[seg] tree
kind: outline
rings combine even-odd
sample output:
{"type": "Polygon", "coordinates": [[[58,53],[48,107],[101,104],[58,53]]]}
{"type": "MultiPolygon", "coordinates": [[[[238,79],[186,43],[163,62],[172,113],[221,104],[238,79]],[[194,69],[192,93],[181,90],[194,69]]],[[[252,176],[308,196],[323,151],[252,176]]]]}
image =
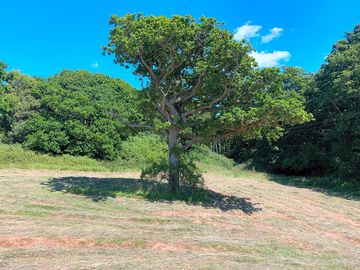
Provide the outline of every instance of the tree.
{"type": "Polygon", "coordinates": [[[4,84],[3,83],[4,77],[5,79],[7,65],[1,61],[0,62],[0,85],[4,84]]]}
{"type": "Polygon", "coordinates": [[[179,189],[179,157],[183,149],[195,143],[200,143],[221,138],[230,138],[240,134],[248,138],[258,138],[265,136],[270,139],[278,137],[283,131],[282,126],[286,124],[292,125],[310,120],[310,115],[304,111],[303,101],[295,91],[284,91],[278,69],[253,69],[256,65],[249,53],[252,49],[246,41],[236,42],[233,38],[233,34],[222,28],[222,24],[211,18],[202,17],[199,22],[190,16],[157,17],[138,14],[128,14],[123,17],[111,16],[110,23],[113,27],[110,33],[108,45],[104,47],[104,52],[115,57],[114,62],[126,67],[132,66],[135,74],[144,82],[140,94],[143,101],[142,108],[146,110],[143,122],[129,125],[166,132],[169,152],[169,182],[171,190],[176,193],[179,189]]]}
{"type": "Polygon", "coordinates": [[[110,109],[126,119],[130,114],[135,120],[138,113],[134,110],[137,97],[137,91],[119,79],[113,79],[101,74],[92,74],[86,71],[64,71],[50,78],[38,94],[42,109],[38,117],[31,119],[26,128],[27,135],[24,144],[34,150],[59,154],[64,153],[75,155],[88,156],[94,158],[112,160],[119,156],[121,142],[129,135],[129,128],[113,119],[108,113],[110,109]]]}
{"type": "Polygon", "coordinates": [[[0,121],[1,129],[4,133],[4,138],[5,142],[18,142],[16,132],[17,128],[17,124],[31,117],[35,112],[39,105],[39,103],[32,94],[37,89],[41,82],[41,80],[27,75],[22,74],[16,71],[12,71],[10,72],[3,72],[2,78],[3,82],[2,88],[2,92],[0,96],[0,121]]]}
{"type": "Polygon", "coordinates": [[[3,138],[4,127],[6,124],[7,120],[7,116],[10,109],[9,102],[8,102],[6,97],[5,96],[5,84],[6,76],[7,72],[6,71],[7,65],[4,63],[0,61],[0,140],[4,139],[3,138]]]}
{"type": "MultiPolygon", "coordinates": [[[[311,157],[313,158],[319,153],[315,153],[311,147],[304,147],[303,141],[309,139],[311,132],[309,128],[313,125],[313,121],[291,127],[286,125],[283,136],[279,140],[273,141],[269,141],[265,139],[259,140],[244,140],[241,136],[232,140],[231,149],[229,156],[239,162],[247,162],[251,161],[250,165],[260,170],[267,170],[278,173],[302,173],[304,168],[309,169],[312,159],[304,157],[304,152],[311,151],[311,157]]],[[[295,91],[302,96],[306,106],[306,110],[312,112],[312,104],[310,104],[311,97],[314,93],[314,75],[306,73],[303,69],[295,67],[283,67],[281,74],[283,82],[283,87],[285,91],[295,91]]]]}
{"type": "Polygon", "coordinates": [[[332,51],[319,71],[316,77],[317,92],[314,98],[315,107],[314,114],[321,126],[323,131],[320,139],[323,145],[328,146],[321,151],[326,153],[329,158],[328,169],[327,173],[331,173],[346,179],[360,179],[360,110],[359,106],[360,98],[360,25],[356,25],[352,32],[346,33],[344,40],[341,40],[334,44],[332,51]]]}

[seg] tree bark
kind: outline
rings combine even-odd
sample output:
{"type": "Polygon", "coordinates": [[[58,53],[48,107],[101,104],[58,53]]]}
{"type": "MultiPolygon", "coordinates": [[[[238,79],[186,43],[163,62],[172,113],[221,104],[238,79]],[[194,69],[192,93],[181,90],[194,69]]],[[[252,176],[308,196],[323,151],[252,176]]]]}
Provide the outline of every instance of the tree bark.
{"type": "Polygon", "coordinates": [[[179,178],[179,161],[178,154],[176,150],[176,146],[178,138],[179,131],[174,127],[170,127],[168,133],[168,137],[169,159],[169,184],[171,192],[176,193],[177,193],[180,187],[179,178]]]}

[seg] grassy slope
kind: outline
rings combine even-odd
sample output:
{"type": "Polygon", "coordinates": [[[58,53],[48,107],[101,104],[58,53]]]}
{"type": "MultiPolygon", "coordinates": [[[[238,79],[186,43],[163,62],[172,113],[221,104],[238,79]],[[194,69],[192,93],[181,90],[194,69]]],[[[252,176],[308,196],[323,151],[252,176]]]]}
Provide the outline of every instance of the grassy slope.
{"type": "Polygon", "coordinates": [[[122,171],[132,169],[136,169],[120,161],[114,162],[105,162],[99,161],[85,157],[76,157],[68,155],[58,156],[51,156],[37,153],[24,149],[19,145],[10,145],[0,144],[0,168],[10,168],[33,169],[67,170],[80,171],[95,171],[99,172],[114,171],[122,171]]]}
{"type": "Polygon", "coordinates": [[[0,269],[50,269],[66,268],[71,269],[230,269],[359,269],[360,243],[360,206],[358,198],[346,199],[341,194],[324,189],[314,191],[293,186],[307,186],[319,180],[268,175],[246,170],[223,157],[212,153],[193,153],[202,170],[206,172],[206,183],[209,189],[201,196],[194,198],[188,197],[170,201],[161,184],[140,181],[138,173],[109,173],[115,171],[137,170],[134,166],[130,168],[123,162],[101,162],[86,158],[66,156],[58,157],[39,155],[16,146],[0,145],[0,178],[0,269]],[[21,170],[13,168],[37,169],[32,170],[21,170]],[[38,169],[53,169],[48,171],[38,169]]]}
{"type": "Polygon", "coordinates": [[[149,188],[138,180],[138,173],[108,173],[25,170],[0,170],[0,269],[325,269],[359,269],[360,243],[360,202],[327,195],[309,190],[282,185],[268,180],[259,175],[243,177],[217,176],[212,173],[205,174],[207,185],[217,196],[211,201],[203,203],[178,201],[170,202],[165,199],[144,199],[134,194],[130,197],[124,196],[123,189],[143,185],[143,189],[149,188]],[[74,194],[75,188],[87,188],[100,192],[81,195],[74,194]]]}

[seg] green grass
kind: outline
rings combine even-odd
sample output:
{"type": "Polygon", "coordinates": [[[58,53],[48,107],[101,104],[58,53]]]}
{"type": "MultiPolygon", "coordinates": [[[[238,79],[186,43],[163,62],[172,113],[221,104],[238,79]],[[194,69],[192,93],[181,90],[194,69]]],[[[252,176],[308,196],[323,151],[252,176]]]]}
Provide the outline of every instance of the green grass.
{"type": "Polygon", "coordinates": [[[39,154],[29,150],[24,149],[19,145],[10,145],[0,144],[0,168],[40,169],[59,170],[89,171],[105,172],[122,171],[131,169],[135,166],[130,166],[124,161],[120,160],[109,162],[103,161],[99,161],[86,157],[79,157],[67,155],[57,156],[52,156],[44,154],[39,154]]]}
{"type": "Polygon", "coordinates": [[[15,215],[31,217],[46,217],[52,215],[52,213],[50,212],[45,211],[29,210],[22,210],[15,212],[15,215]]]}
{"type": "Polygon", "coordinates": [[[277,182],[281,184],[299,187],[305,188],[309,188],[318,189],[330,194],[336,195],[336,194],[345,196],[346,197],[360,197],[360,183],[353,181],[346,181],[333,177],[298,177],[294,176],[274,175],[268,175],[269,180],[277,182]]]}
{"type": "MultiPolygon", "coordinates": [[[[213,152],[208,148],[204,146],[197,146],[190,154],[191,158],[195,160],[201,171],[205,173],[212,173],[220,175],[239,177],[250,177],[262,181],[271,180],[286,185],[308,188],[319,188],[331,193],[352,197],[360,197],[360,183],[349,180],[345,181],[330,177],[301,177],[274,175],[258,172],[254,170],[248,170],[244,164],[237,164],[232,160],[213,152]]],[[[85,157],[79,157],[67,155],[57,156],[36,153],[32,151],[24,149],[19,145],[12,145],[0,144],[0,169],[16,168],[25,169],[39,169],[81,171],[108,172],[141,171],[142,164],[131,161],[127,161],[120,159],[113,161],[100,161],[85,157]]],[[[179,193],[176,198],[171,193],[157,190],[145,190],[139,189],[116,191],[107,190],[105,194],[98,194],[103,191],[87,189],[80,189],[68,190],[72,193],[79,194],[107,195],[105,196],[115,197],[120,195],[125,196],[141,197],[151,199],[157,199],[162,198],[168,200],[180,199],[186,201],[196,200],[201,201],[205,200],[204,193],[199,192],[189,195],[183,193],[179,193]]]]}
{"type": "Polygon", "coordinates": [[[34,210],[34,209],[36,210],[40,209],[41,210],[49,211],[58,210],[59,208],[52,205],[35,204],[30,204],[26,206],[26,208],[34,210]]]}
{"type": "Polygon", "coordinates": [[[126,198],[138,198],[145,199],[149,201],[182,201],[190,203],[211,203],[212,200],[217,199],[221,199],[218,194],[202,188],[198,188],[191,191],[192,192],[180,191],[175,194],[170,192],[167,184],[157,181],[144,180],[126,179],[108,179],[105,181],[95,178],[77,177],[71,177],[69,178],[51,179],[45,184],[55,191],[60,191],[73,194],[86,196],[95,200],[103,200],[107,198],[125,197],[126,198]]]}

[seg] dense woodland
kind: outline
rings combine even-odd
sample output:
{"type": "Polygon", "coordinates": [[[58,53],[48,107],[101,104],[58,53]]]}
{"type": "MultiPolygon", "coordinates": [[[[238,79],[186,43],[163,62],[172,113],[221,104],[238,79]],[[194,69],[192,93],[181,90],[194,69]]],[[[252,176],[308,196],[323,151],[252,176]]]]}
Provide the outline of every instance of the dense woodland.
{"type": "Polygon", "coordinates": [[[298,81],[286,82],[287,87],[298,89],[306,99],[306,109],[313,114],[314,120],[304,124],[287,128],[283,137],[276,141],[269,142],[265,140],[257,141],[245,141],[240,138],[232,142],[228,154],[236,160],[242,162],[251,159],[251,164],[255,167],[280,173],[299,175],[317,175],[321,176],[330,175],[339,177],[345,181],[360,181],[360,175],[360,43],[360,24],[354,28],[353,32],[347,33],[344,39],[334,44],[331,52],[326,59],[326,63],[322,65],[319,71],[315,74],[308,74],[300,71],[298,81]]]}
{"type": "MultiPolygon", "coordinates": [[[[360,24],[351,33],[347,33],[344,39],[337,42],[324,63],[316,74],[310,74],[300,68],[291,67],[260,69],[255,69],[257,76],[262,76],[256,83],[260,88],[273,89],[281,87],[288,96],[281,96],[285,100],[294,99],[305,104],[305,109],[310,114],[298,116],[306,120],[287,120],[285,128],[278,126],[270,129],[248,133],[244,132],[217,140],[217,150],[239,162],[244,162],[259,169],[277,173],[301,175],[333,176],[342,181],[360,181],[360,24]]],[[[145,128],[135,129],[128,123],[141,123],[147,120],[157,118],[144,114],[147,107],[142,93],[119,79],[114,79],[101,74],[93,74],[86,71],[71,71],[67,70],[48,78],[31,77],[16,71],[8,71],[5,63],[0,63],[0,136],[3,144],[20,144],[25,148],[38,152],[56,155],[66,154],[89,157],[102,160],[113,160],[131,155],[126,143],[138,145],[148,142],[138,138],[148,137],[153,145],[158,145],[160,152],[167,152],[166,142],[145,128]]],[[[204,115],[202,121],[203,132],[210,134],[209,123],[211,119],[204,115]]],[[[212,138],[206,138],[199,143],[214,147],[212,138]]],[[[214,117],[219,116],[221,106],[215,107],[214,117]]],[[[155,123],[155,128],[161,131],[163,123],[155,123]]],[[[284,114],[287,103],[279,113],[284,114]]],[[[138,152],[143,152],[146,147],[140,148],[138,152]]],[[[188,150],[192,146],[187,146],[183,149],[188,150]]],[[[303,112],[297,110],[294,114],[303,112]]],[[[234,120],[228,117],[229,122],[234,120]]]]}

